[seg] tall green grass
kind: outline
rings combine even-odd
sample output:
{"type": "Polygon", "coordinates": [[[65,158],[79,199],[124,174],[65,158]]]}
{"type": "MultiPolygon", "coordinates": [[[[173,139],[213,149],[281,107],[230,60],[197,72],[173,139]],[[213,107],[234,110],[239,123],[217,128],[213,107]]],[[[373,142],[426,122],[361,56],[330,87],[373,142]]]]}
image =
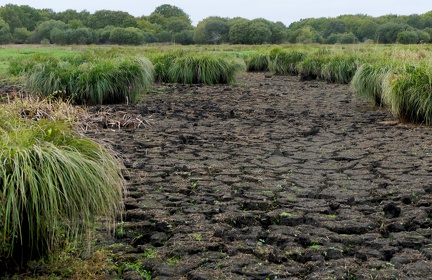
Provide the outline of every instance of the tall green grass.
{"type": "Polygon", "coordinates": [[[400,64],[387,77],[383,85],[383,94],[386,102],[395,116],[407,121],[432,125],[432,67],[427,61],[420,63],[412,63],[400,64]]]}
{"type": "Polygon", "coordinates": [[[172,82],[188,84],[230,84],[235,82],[237,72],[244,70],[245,66],[243,61],[238,59],[233,59],[218,57],[211,55],[200,54],[200,55],[190,54],[185,56],[179,57],[174,60],[168,72],[172,82]]]}
{"type": "Polygon", "coordinates": [[[186,52],[180,51],[169,51],[171,52],[153,54],[153,55],[149,56],[150,61],[153,63],[155,72],[154,77],[155,77],[155,81],[161,83],[167,83],[171,82],[172,79],[171,79],[169,71],[175,59],[182,56],[187,54],[186,52]]]}
{"type": "Polygon", "coordinates": [[[321,49],[313,54],[308,56],[298,64],[297,68],[301,79],[324,79],[322,74],[322,70],[323,66],[327,64],[331,58],[331,52],[323,49],[321,49]]]}
{"type": "Polygon", "coordinates": [[[270,51],[269,56],[270,63],[269,66],[270,70],[276,75],[298,75],[298,64],[302,61],[307,57],[307,53],[295,50],[287,50],[279,48],[275,48],[270,51]]]}
{"type": "Polygon", "coordinates": [[[22,103],[1,105],[0,113],[0,267],[11,262],[21,263],[30,258],[38,257],[60,248],[67,242],[77,242],[93,227],[98,218],[103,216],[110,229],[123,210],[124,181],[120,169],[121,163],[111,152],[99,144],[74,133],[69,122],[44,118],[37,121],[32,118],[27,118],[22,103]]]}
{"type": "Polygon", "coordinates": [[[384,106],[383,85],[387,77],[391,72],[392,69],[391,62],[387,60],[385,60],[372,63],[366,63],[360,66],[353,77],[351,82],[351,86],[353,90],[358,96],[363,97],[372,101],[377,106],[384,106]]]}
{"type": "Polygon", "coordinates": [[[322,65],[321,74],[324,80],[333,83],[337,83],[346,84],[350,83],[358,68],[362,63],[362,59],[358,55],[351,53],[346,54],[335,54],[330,57],[328,62],[322,65]]]}
{"type": "Polygon", "coordinates": [[[151,60],[155,66],[155,78],[157,82],[192,84],[229,84],[235,82],[237,73],[245,69],[245,65],[242,60],[219,55],[201,54],[195,54],[178,51],[176,52],[170,52],[150,57],[151,60]]]}
{"type": "Polygon", "coordinates": [[[65,99],[69,99],[73,102],[79,104],[106,104],[136,102],[139,98],[153,82],[154,71],[153,66],[149,60],[145,58],[128,57],[126,56],[118,58],[111,57],[109,54],[99,55],[92,53],[85,53],[64,60],[50,56],[36,56],[29,59],[27,63],[23,63],[20,70],[19,61],[11,63],[10,74],[22,73],[26,78],[26,85],[28,90],[43,97],[48,97],[57,96],[65,99]]]}
{"type": "Polygon", "coordinates": [[[265,71],[269,71],[269,62],[270,58],[268,53],[255,52],[245,57],[246,69],[246,71],[251,72],[258,71],[262,72],[265,71]]]}

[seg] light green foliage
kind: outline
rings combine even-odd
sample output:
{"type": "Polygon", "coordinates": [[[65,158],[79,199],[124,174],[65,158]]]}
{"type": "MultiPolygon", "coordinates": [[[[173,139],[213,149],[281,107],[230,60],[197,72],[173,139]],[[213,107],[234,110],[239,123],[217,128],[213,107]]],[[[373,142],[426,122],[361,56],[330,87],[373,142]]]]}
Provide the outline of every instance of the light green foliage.
{"type": "Polygon", "coordinates": [[[389,61],[383,60],[385,61],[373,63],[366,63],[360,66],[356,72],[351,82],[351,85],[355,93],[360,96],[369,99],[374,102],[376,106],[384,106],[383,93],[383,83],[386,77],[389,75],[392,68],[389,61]]]}
{"type": "Polygon", "coordinates": [[[189,54],[184,56],[176,58],[173,62],[168,72],[171,81],[173,82],[189,84],[229,84],[235,82],[235,74],[239,71],[244,69],[245,65],[242,61],[202,54],[189,54]]]}
{"type": "Polygon", "coordinates": [[[269,67],[272,72],[277,75],[298,75],[298,67],[299,63],[305,59],[307,55],[306,52],[303,52],[295,50],[286,50],[278,48],[275,48],[270,51],[269,59],[270,57],[270,62],[269,67]]]}
{"type": "Polygon", "coordinates": [[[29,257],[37,257],[53,251],[65,244],[81,240],[82,236],[93,227],[98,216],[104,216],[109,229],[123,210],[122,200],[124,188],[124,183],[120,170],[120,163],[109,151],[96,142],[81,137],[74,133],[70,123],[66,121],[45,119],[23,118],[21,113],[27,111],[24,102],[2,105],[0,112],[0,239],[0,259],[13,258],[19,263],[29,257]]]}
{"type": "Polygon", "coordinates": [[[236,73],[245,69],[244,61],[237,59],[232,59],[219,56],[204,54],[195,54],[178,51],[174,52],[169,52],[159,55],[154,56],[150,58],[155,66],[156,80],[160,82],[166,82],[190,84],[228,84],[234,82],[236,73]]]}
{"type": "Polygon", "coordinates": [[[331,57],[327,63],[322,66],[321,76],[322,76],[324,80],[335,83],[347,84],[350,83],[359,66],[361,63],[361,58],[354,54],[338,54],[331,57]]]}
{"type": "Polygon", "coordinates": [[[125,56],[118,58],[114,58],[110,53],[102,54],[95,54],[85,53],[74,58],[69,58],[64,60],[49,56],[41,56],[37,55],[31,58],[20,67],[20,59],[16,62],[12,60],[10,72],[14,74],[21,73],[25,74],[27,87],[31,92],[45,97],[52,96],[57,96],[71,100],[75,103],[82,104],[106,104],[132,102],[136,102],[141,94],[150,86],[153,80],[153,67],[149,60],[145,58],[134,58],[125,56]]]}
{"type": "Polygon", "coordinates": [[[249,55],[245,58],[246,65],[246,69],[248,72],[259,71],[268,71],[269,69],[269,54],[267,53],[256,52],[249,55]]]}
{"type": "Polygon", "coordinates": [[[409,63],[400,65],[388,76],[384,83],[384,98],[394,115],[398,116],[399,118],[413,122],[424,123],[428,125],[432,124],[432,68],[427,61],[423,63],[409,63]]]}
{"type": "Polygon", "coordinates": [[[319,49],[315,54],[307,56],[305,59],[300,62],[299,63],[297,68],[300,76],[302,78],[308,77],[314,79],[323,79],[322,72],[323,65],[327,64],[330,60],[331,55],[330,57],[331,52],[324,49],[319,49]]]}

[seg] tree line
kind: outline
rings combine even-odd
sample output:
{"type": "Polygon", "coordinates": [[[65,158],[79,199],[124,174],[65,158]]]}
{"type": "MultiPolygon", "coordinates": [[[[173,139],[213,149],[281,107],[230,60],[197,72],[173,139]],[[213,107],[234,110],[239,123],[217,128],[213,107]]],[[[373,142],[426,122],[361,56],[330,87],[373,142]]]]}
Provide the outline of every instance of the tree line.
{"type": "Polygon", "coordinates": [[[407,16],[389,15],[378,17],[373,17],[365,15],[344,15],[334,18],[311,18],[298,21],[286,26],[281,22],[274,22],[261,18],[251,20],[239,17],[234,18],[208,17],[199,22],[196,27],[192,25],[190,17],[180,8],[166,4],[159,6],[148,16],[135,17],[126,12],[119,11],[101,10],[91,13],[85,10],[80,12],[71,9],[61,12],[55,12],[51,9],[36,9],[26,5],[8,4],[0,7],[0,44],[7,44],[11,43],[20,44],[28,43],[33,44],[116,44],[139,45],[147,43],[166,42],[182,44],[216,44],[227,43],[231,44],[302,43],[334,44],[339,43],[350,44],[362,42],[415,44],[420,43],[432,43],[432,11],[421,15],[415,14],[407,16]]]}

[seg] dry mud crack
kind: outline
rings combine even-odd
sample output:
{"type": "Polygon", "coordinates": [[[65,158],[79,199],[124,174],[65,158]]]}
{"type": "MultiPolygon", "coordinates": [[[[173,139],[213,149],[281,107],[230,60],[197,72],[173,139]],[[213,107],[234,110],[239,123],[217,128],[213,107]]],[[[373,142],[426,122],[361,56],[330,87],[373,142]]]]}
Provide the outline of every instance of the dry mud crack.
{"type": "MultiPolygon", "coordinates": [[[[262,72],[243,75],[235,86],[155,85],[153,94],[148,94],[140,104],[113,108],[152,117],[153,128],[89,131],[91,137],[108,139],[123,158],[128,172],[128,187],[127,212],[124,224],[113,245],[119,263],[137,263],[157,279],[430,279],[432,272],[432,147],[431,128],[397,123],[387,111],[377,109],[354,96],[348,86],[315,81],[300,82],[296,77],[266,77],[262,72]]],[[[125,270],[124,279],[140,279],[137,271],[125,270]]]]}

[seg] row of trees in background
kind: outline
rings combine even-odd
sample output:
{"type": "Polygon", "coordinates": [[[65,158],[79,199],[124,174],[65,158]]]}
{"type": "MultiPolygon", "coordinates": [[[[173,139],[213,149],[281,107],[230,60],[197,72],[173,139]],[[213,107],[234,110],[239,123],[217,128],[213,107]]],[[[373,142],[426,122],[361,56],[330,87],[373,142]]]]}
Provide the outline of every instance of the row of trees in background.
{"type": "Polygon", "coordinates": [[[415,14],[407,16],[389,15],[378,17],[373,17],[365,15],[345,15],[334,18],[314,18],[302,20],[294,23],[289,26],[287,33],[287,41],[293,43],[324,43],[333,44],[338,42],[343,43],[371,42],[387,44],[398,43],[407,44],[428,43],[432,43],[432,11],[420,15],[415,14]]]}
{"type": "Polygon", "coordinates": [[[379,17],[373,17],[365,15],[346,15],[335,18],[313,18],[297,21],[287,27],[281,22],[272,22],[262,18],[252,20],[237,18],[208,17],[200,22],[194,27],[188,14],[178,7],[166,4],[158,7],[148,16],[135,17],[126,12],[118,11],[102,10],[92,13],[85,11],[68,10],[61,12],[55,12],[50,9],[37,9],[24,5],[20,6],[11,4],[0,7],[0,44],[14,43],[91,44],[123,44],[138,45],[146,43],[163,42],[173,42],[181,44],[218,44],[222,43],[239,44],[256,44],[289,42],[294,43],[325,43],[325,44],[366,42],[411,44],[432,42],[432,11],[421,15],[416,14],[407,16],[388,15],[379,17]]]}

